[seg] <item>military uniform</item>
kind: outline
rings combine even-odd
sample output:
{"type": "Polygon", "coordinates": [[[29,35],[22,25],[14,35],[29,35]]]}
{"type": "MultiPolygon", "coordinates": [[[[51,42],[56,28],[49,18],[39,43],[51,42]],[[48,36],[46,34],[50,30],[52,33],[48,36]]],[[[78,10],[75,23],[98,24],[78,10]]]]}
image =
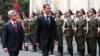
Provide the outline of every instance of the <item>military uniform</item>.
{"type": "Polygon", "coordinates": [[[93,17],[89,20],[91,21],[88,21],[87,33],[87,37],[89,41],[90,50],[91,52],[90,51],[90,56],[96,56],[96,47],[97,47],[96,43],[97,31],[98,25],[98,21],[99,20],[95,19],[95,17],[93,17]]]}
{"type": "Polygon", "coordinates": [[[78,39],[76,38],[78,38],[75,34],[76,30],[77,26],[76,28],[76,23],[79,21],[78,14],[80,11],[77,10],[76,12],[76,16],[74,16],[75,28],[74,35],[77,46],[77,51],[79,54],[79,48],[78,39]]]}
{"type": "Polygon", "coordinates": [[[25,32],[27,36],[29,33],[29,27],[30,29],[29,25],[31,20],[30,19],[26,19],[26,17],[23,21],[24,27],[25,25],[25,32]]]}
{"type": "Polygon", "coordinates": [[[76,24],[76,31],[75,35],[77,38],[77,45],[79,46],[78,49],[79,47],[79,52],[81,56],[84,56],[85,50],[85,40],[86,28],[86,19],[85,19],[82,17],[80,17],[76,23],[75,26],[76,24]]]}
{"type": "Polygon", "coordinates": [[[22,19],[18,19],[17,22],[22,24],[23,20],[22,19]]]}
{"type": "Polygon", "coordinates": [[[37,46],[35,44],[35,34],[36,30],[35,32],[36,28],[36,19],[34,18],[35,19],[32,18],[30,22],[30,31],[29,36],[32,42],[33,47],[34,51],[35,52],[36,52],[36,48],[37,46]]]}
{"type": "MultiPolygon", "coordinates": [[[[86,38],[87,50],[88,54],[92,53],[91,52],[90,50],[89,39],[87,35],[87,33],[88,29],[86,32],[86,38]]],[[[90,18],[85,19],[87,20],[87,26],[88,26],[88,21],[90,21],[90,18]]],[[[88,27],[87,27],[87,28],[88,28],[88,27]]]]}
{"type": "Polygon", "coordinates": [[[36,19],[34,18],[35,19],[31,18],[33,19],[28,19],[24,20],[24,24],[26,29],[27,36],[29,40],[33,46],[34,52],[36,52],[36,50],[35,40],[35,36],[36,24],[36,19]]]}
{"type": "Polygon", "coordinates": [[[99,47],[99,56],[100,56],[100,17],[96,18],[98,19],[98,31],[96,40],[97,40],[99,47]]]}
{"type": "Polygon", "coordinates": [[[99,48],[99,56],[100,56],[100,8],[97,12],[97,16],[98,22],[98,29],[97,38],[96,38],[99,48]]]}
{"type": "Polygon", "coordinates": [[[73,43],[72,45],[74,32],[74,27],[75,25],[74,20],[73,20],[70,18],[66,18],[65,27],[65,31],[64,31],[66,38],[66,40],[68,48],[67,48],[70,55],[71,53],[71,56],[73,56],[73,43]]]}
{"type": "Polygon", "coordinates": [[[57,35],[59,39],[58,40],[58,52],[62,54],[60,55],[63,55],[63,31],[62,27],[64,22],[63,19],[56,19],[57,31],[57,35]]]}

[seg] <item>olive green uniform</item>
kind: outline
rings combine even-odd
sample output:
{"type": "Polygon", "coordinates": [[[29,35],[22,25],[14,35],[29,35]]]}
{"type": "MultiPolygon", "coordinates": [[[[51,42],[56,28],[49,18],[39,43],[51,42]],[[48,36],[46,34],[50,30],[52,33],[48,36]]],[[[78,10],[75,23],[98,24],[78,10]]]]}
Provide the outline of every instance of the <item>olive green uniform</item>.
{"type": "Polygon", "coordinates": [[[74,32],[74,27],[75,25],[74,20],[73,20],[70,18],[65,20],[67,20],[65,23],[65,32],[66,40],[68,48],[67,48],[70,55],[71,53],[71,56],[73,56],[73,43],[72,45],[74,32]]]}
{"type": "Polygon", "coordinates": [[[36,19],[34,18],[35,19],[31,19],[30,24],[30,31],[29,36],[32,42],[33,48],[36,53],[36,47],[35,42],[35,38],[36,26],[36,19]]]}
{"type": "Polygon", "coordinates": [[[96,40],[97,40],[99,47],[99,56],[100,56],[100,17],[96,18],[98,19],[98,32],[96,40]]]}
{"type": "Polygon", "coordinates": [[[93,18],[90,19],[90,21],[88,21],[88,30],[87,37],[89,41],[90,51],[90,53],[91,51],[90,56],[96,56],[96,46],[97,48],[96,42],[97,34],[98,24],[98,20],[93,17],[93,18]]]}
{"type": "Polygon", "coordinates": [[[58,49],[59,53],[63,54],[63,32],[62,34],[63,30],[62,27],[64,22],[63,19],[56,19],[57,31],[57,35],[59,39],[58,40],[58,49]]]}
{"type": "Polygon", "coordinates": [[[33,43],[35,43],[35,36],[36,24],[36,19],[31,19],[30,24],[30,34],[29,34],[31,38],[33,43]]]}
{"type": "Polygon", "coordinates": [[[78,22],[76,22],[76,31],[75,36],[77,37],[76,40],[77,38],[77,43],[79,50],[78,50],[81,56],[84,56],[85,52],[85,40],[86,28],[85,30],[86,26],[86,18],[85,20],[82,16],[81,19],[80,17],[78,22]]]}
{"type": "Polygon", "coordinates": [[[29,19],[26,19],[28,20],[24,20],[25,30],[25,31],[30,42],[33,43],[32,40],[30,36],[32,35],[31,30],[31,21],[33,20],[29,19]]]}

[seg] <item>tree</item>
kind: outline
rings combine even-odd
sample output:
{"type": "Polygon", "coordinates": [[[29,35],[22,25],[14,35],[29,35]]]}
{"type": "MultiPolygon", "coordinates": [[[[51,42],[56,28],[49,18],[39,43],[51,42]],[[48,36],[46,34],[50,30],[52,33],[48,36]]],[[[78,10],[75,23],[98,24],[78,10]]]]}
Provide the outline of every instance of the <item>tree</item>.
{"type": "MultiPolygon", "coordinates": [[[[14,0],[0,0],[0,14],[3,15],[5,21],[6,20],[7,22],[8,18],[7,14],[9,10],[14,9],[14,0]]],[[[27,12],[29,12],[29,0],[18,0],[19,3],[21,7],[22,11],[27,12]]]]}

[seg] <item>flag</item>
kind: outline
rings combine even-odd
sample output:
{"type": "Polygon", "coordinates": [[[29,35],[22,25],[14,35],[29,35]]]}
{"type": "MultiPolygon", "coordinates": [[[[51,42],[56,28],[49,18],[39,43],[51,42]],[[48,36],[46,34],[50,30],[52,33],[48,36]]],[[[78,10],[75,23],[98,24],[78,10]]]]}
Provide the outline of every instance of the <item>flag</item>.
{"type": "Polygon", "coordinates": [[[14,0],[14,10],[16,10],[17,14],[18,12],[21,17],[23,20],[21,8],[19,4],[18,0],[14,0]]]}

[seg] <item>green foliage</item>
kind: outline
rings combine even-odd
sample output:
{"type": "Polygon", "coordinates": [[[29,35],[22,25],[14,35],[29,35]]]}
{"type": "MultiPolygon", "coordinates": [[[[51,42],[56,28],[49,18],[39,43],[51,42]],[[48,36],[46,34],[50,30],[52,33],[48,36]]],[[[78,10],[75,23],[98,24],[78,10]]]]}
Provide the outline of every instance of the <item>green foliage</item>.
{"type": "MultiPolygon", "coordinates": [[[[0,15],[3,15],[5,21],[6,20],[7,21],[8,20],[8,16],[7,15],[8,11],[14,9],[14,0],[0,0],[0,15]]],[[[23,12],[29,12],[29,0],[18,0],[19,3],[23,12]]]]}

